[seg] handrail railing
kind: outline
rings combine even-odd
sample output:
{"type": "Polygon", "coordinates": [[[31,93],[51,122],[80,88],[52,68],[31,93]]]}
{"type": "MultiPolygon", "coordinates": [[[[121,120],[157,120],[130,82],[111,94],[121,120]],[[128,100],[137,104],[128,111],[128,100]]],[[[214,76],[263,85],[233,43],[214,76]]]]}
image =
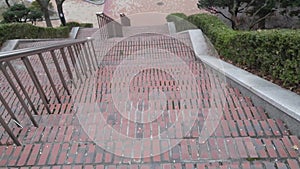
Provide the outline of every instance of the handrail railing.
{"type": "Polygon", "coordinates": [[[107,33],[107,37],[109,38],[116,37],[123,37],[123,35],[122,24],[119,23],[112,18],[105,14],[106,13],[101,12],[97,12],[96,14],[98,22],[99,28],[102,29],[103,29],[104,33],[107,33]]]}
{"type": "MultiPolygon", "coordinates": [[[[59,104],[61,102],[58,90],[59,84],[54,84],[54,77],[60,80],[61,84],[69,96],[71,94],[67,82],[71,81],[75,88],[77,81],[83,82],[83,77],[87,78],[89,73],[91,74],[98,68],[98,63],[93,43],[91,38],[83,40],[74,40],[41,47],[36,47],[17,50],[9,52],[0,52],[0,69],[5,80],[0,82],[5,84],[13,91],[22,107],[35,127],[39,127],[32,113],[39,114],[33,100],[27,91],[23,81],[29,79],[22,79],[19,74],[24,73],[24,70],[20,71],[17,70],[16,66],[24,66],[27,74],[30,78],[32,83],[36,90],[44,107],[49,114],[52,113],[49,107],[49,100],[39,78],[39,75],[41,71],[45,74],[52,90],[59,104]],[[46,62],[50,59],[53,60],[52,67],[46,62]],[[17,64],[13,62],[18,62],[17,64]],[[34,69],[39,69],[38,71],[34,69]]],[[[22,125],[13,111],[13,106],[8,103],[0,91],[0,102],[10,116],[17,124],[22,125]]],[[[21,144],[1,115],[0,116],[0,123],[12,139],[16,145],[21,145],[21,144]]]]}

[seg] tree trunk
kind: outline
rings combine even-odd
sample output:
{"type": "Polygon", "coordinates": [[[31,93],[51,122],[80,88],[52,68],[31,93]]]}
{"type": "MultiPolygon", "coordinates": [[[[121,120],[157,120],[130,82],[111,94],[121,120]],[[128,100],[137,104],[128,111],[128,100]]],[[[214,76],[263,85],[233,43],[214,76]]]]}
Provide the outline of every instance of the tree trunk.
{"type": "Polygon", "coordinates": [[[59,2],[56,0],[58,13],[59,15],[60,20],[62,25],[65,26],[66,26],[66,21],[63,10],[62,3],[63,2],[59,2]]]}
{"type": "Polygon", "coordinates": [[[51,24],[50,16],[49,12],[48,7],[50,0],[36,0],[39,4],[41,7],[41,9],[44,15],[45,20],[47,27],[52,27],[52,22],[51,24]]]}
{"type": "Polygon", "coordinates": [[[238,22],[238,18],[237,14],[238,16],[238,11],[240,4],[238,1],[234,0],[232,6],[229,6],[229,12],[231,15],[231,19],[232,29],[236,30],[237,28],[238,22]]]}
{"type": "Polygon", "coordinates": [[[9,0],[5,0],[6,3],[8,7],[11,7],[9,3],[9,0]]]}
{"type": "Polygon", "coordinates": [[[44,16],[47,27],[52,27],[52,25],[49,12],[48,8],[44,9],[43,10],[44,16]]]}
{"type": "Polygon", "coordinates": [[[262,20],[258,23],[258,28],[261,29],[265,29],[266,27],[266,20],[264,19],[262,20]]]}
{"type": "Polygon", "coordinates": [[[231,16],[231,21],[232,29],[236,30],[237,28],[237,15],[236,17],[233,13],[231,16]]]}

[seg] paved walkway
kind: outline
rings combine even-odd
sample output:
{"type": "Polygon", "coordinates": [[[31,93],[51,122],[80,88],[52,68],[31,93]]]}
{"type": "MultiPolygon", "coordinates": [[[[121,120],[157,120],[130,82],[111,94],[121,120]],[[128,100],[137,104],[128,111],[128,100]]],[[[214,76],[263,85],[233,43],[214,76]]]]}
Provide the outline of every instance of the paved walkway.
{"type": "MultiPolygon", "coordinates": [[[[98,27],[97,19],[96,16],[96,12],[100,12],[103,11],[104,5],[97,5],[89,3],[83,0],[68,0],[63,3],[63,6],[64,12],[67,22],[76,21],[74,22],[87,23],[93,23],[94,27],[98,27]]],[[[61,25],[61,23],[59,19],[55,20],[52,20],[52,25],[55,27],[57,27],[61,25]]],[[[46,26],[46,25],[44,21],[42,22],[37,22],[37,25],[40,26],[46,26]]],[[[56,7],[56,5],[55,0],[51,0],[51,1],[53,5],[55,9],[56,7]]]]}
{"type": "MultiPolygon", "coordinates": [[[[100,12],[103,11],[107,14],[115,19],[119,19],[119,14],[123,12],[131,18],[133,25],[145,25],[150,23],[153,24],[160,24],[165,23],[165,18],[168,14],[176,12],[182,12],[188,15],[202,12],[197,7],[197,0],[174,0],[170,1],[166,0],[157,1],[153,0],[106,0],[105,5],[95,5],[87,2],[83,0],[69,0],[64,2],[63,6],[65,14],[66,19],[68,22],[73,21],[87,23],[93,23],[94,27],[97,27],[98,25],[96,17],[96,12],[100,12]],[[149,16],[145,19],[145,16],[149,16]]],[[[60,20],[52,20],[53,27],[60,26],[60,20]]],[[[38,26],[45,26],[45,22],[38,22],[38,26]]],[[[51,0],[54,5],[55,7],[55,1],[51,0]]]]}
{"type": "Polygon", "coordinates": [[[173,1],[167,0],[106,0],[103,11],[110,16],[117,20],[119,19],[119,14],[122,13],[126,14],[131,20],[131,24],[136,26],[145,25],[157,25],[165,23],[166,19],[165,19],[168,14],[173,13],[181,12],[189,15],[197,13],[204,12],[197,8],[197,0],[171,0],[173,1]]]}
{"type": "Polygon", "coordinates": [[[104,11],[113,17],[118,17],[119,13],[124,13],[130,16],[131,15],[142,13],[147,13],[151,12],[158,13],[163,13],[168,14],[174,12],[183,12],[189,15],[190,14],[199,13],[200,11],[197,7],[197,0],[174,0],[170,1],[166,0],[106,0],[104,8],[104,11]]]}

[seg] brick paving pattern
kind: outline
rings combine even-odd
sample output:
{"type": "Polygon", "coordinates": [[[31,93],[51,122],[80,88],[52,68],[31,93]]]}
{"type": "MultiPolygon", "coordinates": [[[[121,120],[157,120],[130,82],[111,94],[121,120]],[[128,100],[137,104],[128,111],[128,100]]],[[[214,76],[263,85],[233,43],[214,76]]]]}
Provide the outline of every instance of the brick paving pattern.
{"type": "Polygon", "coordinates": [[[198,13],[201,11],[197,8],[197,0],[171,0],[173,1],[165,0],[106,0],[104,7],[104,12],[115,18],[118,18],[120,13],[124,13],[127,15],[132,15],[140,13],[156,12],[157,13],[166,13],[168,14],[174,12],[183,12],[187,14],[188,15],[198,13]]]}
{"type": "MultiPolygon", "coordinates": [[[[41,65],[35,57],[30,58],[42,84],[50,98],[50,108],[53,114],[47,114],[40,101],[32,84],[22,66],[21,61],[16,60],[13,64],[32,98],[36,98],[34,102],[38,107],[39,114],[35,117],[40,127],[33,127],[23,111],[19,103],[1,74],[0,78],[1,84],[1,92],[12,106],[23,127],[19,128],[14,124],[1,106],[1,114],[13,129],[14,133],[22,143],[22,146],[14,146],[6,133],[0,127],[0,166],[4,168],[14,167],[33,168],[138,168],[142,168],[231,169],[239,168],[252,169],[300,169],[299,154],[300,141],[298,137],[290,133],[284,122],[279,119],[273,119],[260,107],[256,107],[247,96],[242,96],[238,89],[233,88],[209,69],[205,67],[190,48],[191,44],[189,34],[183,33],[172,36],[152,33],[136,35],[126,38],[119,38],[104,40],[99,31],[93,29],[89,30],[85,29],[78,37],[91,36],[95,39],[96,52],[101,60],[100,68],[80,85],[73,89],[71,96],[67,95],[61,85],[62,104],[57,102],[43,71],[41,65]],[[120,92],[117,105],[124,106],[129,113],[130,119],[121,114],[113,103],[114,90],[122,90],[124,86],[123,82],[133,70],[146,63],[165,63],[164,71],[153,68],[148,68],[138,72],[130,81],[129,94],[130,101],[126,103],[126,97],[120,92]],[[216,112],[221,112],[221,116],[216,129],[205,142],[201,142],[199,138],[207,117],[212,109],[216,112]],[[193,115],[194,121],[190,129],[187,123],[176,123],[178,118],[186,119],[193,115]],[[152,91],[159,91],[165,93],[165,98],[149,99],[152,91]],[[168,72],[175,73],[183,79],[174,79],[168,72]],[[195,79],[185,78],[188,73],[192,73],[195,79]],[[158,111],[163,111],[153,119],[151,115],[158,111]],[[171,54],[179,56],[181,60],[172,59],[171,54]],[[100,115],[104,118],[104,123],[99,123],[100,115]],[[157,136],[166,138],[150,141],[157,136]],[[143,62],[134,62],[143,56],[143,62]],[[122,136],[135,139],[122,140],[122,136]],[[152,122],[146,123],[138,122],[148,120],[152,122]],[[181,141],[177,144],[172,143],[177,140],[181,141]],[[107,127],[113,130],[102,130],[107,127]],[[116,73],[120,75],[115,78],[116,73]]],[[[52,60],[48,57],[47,62],[51,71],[55,72],[52,60]]],[[[60,87],[58,76],[54,72],[55,82],[60,87]]],[[[40,45],[34,42],[32,46],[40,45]]]]}
{"type": "MultiPolygon", "coordinates": [[[[300,144],[298,136],[292,135],[280,119],[270,119],[263,108],[254,106],[249,98],[240,94],[239,90],[229,86],[223,81],[217,78],[209,78],[215,75],[200,62],[189,47],[191,43],[188,34],[169,36],[148,33],[127,38],[120,38],[112,40],[100,41],[99,31],[88,30],[79,34],[81,38],[92,35],[96,40],[96,49],[102,61],[99,70],[89,78],[69,96],[61,89],[63,104],[56,103],[54,98],[50,105],[53,114],[47,114],[43,109],[39,109],[40,114],[35,117],[40,126],[36,128],[32,126],[29,120],[24,116],[16,100],[1,77],[1,90],[6,98],[10,100],[10,104],[16,105],[16,114],[20,117],[23,128],[19,128],[10,122],[14,132],[23,145],[17,147],[12,145],[12,141],[5,132],[1,131],[0,148],[0,167],[14,167],[35,168],[43,167],[54,168],[189,168],[287,168],[295,169],[299,167],[299,150],[300,144]],[[150,52],[145,61],[165,62],[168,57],[165,52],[149,51],[149,46],[166,50],[179,56],[193,74],[197,83],[191,84],[191,79],[177,81],[166,72],[153,69],[145,69],[137,74],[130,82],[130,96],[131,102],[127,108],[140,110],[140,117],[146,115],[149,119],[149,114],[144,113],[151,103],[148,97],[151,90],[160,90],[166,93],[167,101],[154,100],[154,111],[163,110],[162,114],[154,121],[150,123],[136,123],[128,120],[119,113],[113,104],[112,95],[113,86],[122,89],[121,80],[113,81],[113,76],[124,59],[128,59],[133,62],[141,56],[137,51],[150,52]],[[222,112],[220,121],[216,129],[205,143],[199,142],[199,137],[209,110],[212,106],[222,112]],[[181,124],[180,128],[168,131],[177,115],[175,111],[181,111],[184,118],[191,111],[197,111],[197,116],[191,130],[185,128],[187,124],[181,124]],[[167,140],[142,141],[140,145],[133,141],[126,142],[116,139],[114,131],[131,138],[148,138],[158,136],[167,130],[167,140]],[[96,110],[101,111],[106,123],[114,130],[101,130],[104,126],[98,123],[95,114],[96,110]],[[222,89],[218,96],[223,103],[215,101],[217,97],[210,92],[214,88],[222,89]],[[188,89],[194,85],[201,90],[201,95],[195,95],[195,88],[188,89]],[[171,146],[173,140],[181,140],[178,144],[171,146]],[[148,155],[163,150],[162,154],[148,155]],[[118,151],[121,155],[116,155],[110,151],[118,151]]],[[[178,72],[181,77],[188,73],[175,61],[168,63],[166,69],[178,72]]],[[[124,70],[118,73],[125,77],[132,69],[133,65],[124,65],[124,70]]],[[[25,85],[32,96],[36,95],[32,85],[29,81],[25,85]]],[[[21,67],[17,70],[23,79],[28,78],[21,67]]],[[[46,81],[41,80],[44,88],[50,88],[46,81]]],[[[36,71],[41,70],[40,65],[36,63],[36,71]]],[[[8,118],[2,108],[2,116],[8,118]]],[[[49,96],[54,97],[53,93],[49,90],[49,96]]],[[[129,104],[121,101],[120,105],[129,104]]],[[[18,60],[13,65],[18,66],[18,60]]],[[[33,57],[30,62],[35,62],[33,57]]],[[[57,79],[56,84],[61,84],[57,79]]],[[[37,99],[36,104],[40,104],[37,99]]]]}

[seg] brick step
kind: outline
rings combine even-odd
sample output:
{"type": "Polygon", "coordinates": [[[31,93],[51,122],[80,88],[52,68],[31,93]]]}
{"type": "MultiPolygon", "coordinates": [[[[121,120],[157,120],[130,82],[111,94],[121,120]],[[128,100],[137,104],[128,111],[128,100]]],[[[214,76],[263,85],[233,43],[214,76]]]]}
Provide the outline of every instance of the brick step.
{"type": "Polygon", "coordinates": [[[171,55],[179,57],[184,60],[192,60],[190,59],[197,60],[191,47],[191,44],[186,41],[189,39],[177,39],[172,37],[160,36],[155,36],[141,36],[131,37],[123,39],[119,39],[115,41],[105,43],[101,43],[104,49],[97,49],[102,54],[99,56],[105,56],[102,61],[111,61],[112,63],[116,63],[121,61],[126,58],[127,59],[132,59],[139,56],[136,55],[139,53],[147,54],[153,58],[153,56],[160,56],[159,60],[163,60],[167,57],[171,57],[171,55]]]}
{"type": "MultiPolygon", "coordinates": [[[[7,87],[1,87],[1,91],[3,92],[3,97],[7,99],[8,104],[16,104],[16,102],[15,102],[17,98],[14,94],[14,92],[10,86],[5,86],[7,87]]],[[[40,98],[38,93],[34,85],[26,85],[25,88],[31,99],[35,104],[39,104],[38,100],[40,98]]],[[[57,103],[54,93],[51,87],[48,82],[48,84],[42,85],[44,91],[48,99],[50,104],[53,103],[57,103]]],[[[56,84],[56,89],[62,100],[60,101],[64,101],[64,98],[67,97],[67,93],[66,91],[61,84],[56,84]]],[[[22,90],[18,88],[19,92],[24,99],[25,97],[21,91],[22,90]]],[[[71,85],[69,85],[69,90],[73,90],[71,85]]]]}
{"type": "MultiPolygon", "coordinates": [[[[98,164],[112,165],[129,164],[148,164],[172,162],[179,163],[198,163],[202,165],[206,162],[215,162],[220,165],[225,165],[232,162],[238,167],[241,164],[233,162],[242,161],[244,167],[252,163],[256,166],[260,163],[269,166],[276,164],[283,165],[287,165],[291,168],[299,166],[298,159],[300,152],[292,147],[299,146],[299,139],[295,136],[285,136],[282,138],[270,138],[258,139],[246,137],[242,138],[209,138],[206,143],[201,144],[195,139],[183,139],[179,144],[160,154],[150,158],[145,151],[145,146],[153,146],[157,149],[163,148],[163,142],[155,146],[150,142],[142,142],[143,147],[132,147],[132,149],[126,149],[126,155],[131,153],[137,157],[131,159],[118,156],[104,150],[92,142],[44,143],[27,144],[22,146],[0,146],[1,153],[0,160],[0,166],[12,166],[45,165],[89,164],[93,165],[98,164]],[[149,143],[151,145],[145,145],[149,143]]],[[[121,151],[125,153],[125,143],[121,141],[110,144],[114,146],[109,150],[112,151],[119,145],[121,145],[121,151]]],[[[152,148],[150,153],[154,151],[152,148]]]]}
{"type": "MultiPolygon", "coordinates": [[[[23,86],[34,86],[33,82],[32,82],[31,78],[27,72],[22,72],[24,73],[17,73],[19,74],[19,78],[23,80],[22,81],[23,86]]],[[[40,82],[42,86],[47,85],[49,85],[49,82],[47,77],[44,71],[42,69],[39,73],[38,70],[36,73],[41,76],[38,76],[39,82],[40,82]]],[[[50,76],[52,76],[52,79],[55,85],[61,85],[61,82],[59,78],[58,74],[54,73],[50,76]]],[[[65,79],[67,83],[70,83],[70,78],[69,80],[67,73],[66,75],[66,71],[63,72],[65,78],[67,79],[65,79]]],[[[4,88],[9,86],[9,85],[7,81],[3,81],[3,84],[0,86],[4,88]]]]}
{"type": "MultiPolygon", "coordinates": [[[[93,89],[94,82],[92,84],[93,79],[93,75],[89,75],[89,79],[84,77],[83,78],[84,83],[81,83],[78,79],[76,82],[77,89],[71,84],[68,85],[68,87],[72,96],[68,95],[66,90],[65,90],[60,82],[56,84],[56,88],[60,97],[61,105],[58,101],[49,83],[45,84],[41,83],[49,103],[50,111],[54,114],[58,114],[71,113],[70,108],[74,102],[80,102],[82,101],[87,102],[92,101],[90,102],[95,102],[95,97],[90,96],[92,95],[96,96],[96,92],[92,92],[85,89],[93,89]],[[90,97],[90,100],[89,98],[86,97],[90,97]]],[[[20,121],[27,120],[25,117],[26,115],[18,99],[10,86],[6,85],[7,86],[1,86],[1,93],[6,100],[17,117],[20,121]]],[[[32,83],[31,85],[24,85],[25,89],[29,95],[39,115],[40,114],[48,114],[45,108],[35,87],[32,83]]],[[[1,110],[0,114],[5,121],[8,122],[12,119],[4,109],[0,109],[1,110]]],[[[18,89],[22,97],[26,101],[25,97],[19,88],[18,89]]],[[[31,107],[29,107],[32,113],[31,107]]]]}
{"type": "MultiPolygon", "coordinates": [[[[50,120],[47,119],[57,118],[61,118],[62,115],[73,117],[75,113],[87,113],[87,116],[95,115],[95,112],[104,112],[105,116],[115,116],[119,120],[121,120],[121,115],[118,110],[114,107],[113,103],[103,102],[96,103],[98,104],[92,103],[80,103],[75,104],[71,103],[59,104],[50,104],[50,110],[54,113],[49,115],[44,108],[41,114],[43,115],[36,116],[36,119],[41,125],[48,124],[50,120]]],[[[265,112],[261,108],[253,107],[245,107],[238,111],[229,110],[223,109],[225,110],[215,110],[222,113],[220,119],[229,121],[232,120],[237,121],[242,120],[243,121],[250,120],[255,121],[265,120],[269,120],[265,112]]],[[[161,117],[155,121],[168,120],[165,122],[173,123],[177,117],[180,121],[180,117],[184,117],[182,113],[193,112],[194,115],[197,115],[199,120],[203,120],[206,119],[210,112],[210,108],[194,108],[190,107],[188,108],[177,109],[167,110],[161,112],[161,108],[156,110],[162,113],[159,115],[157,111],[154,117],[161,117]]],[[[136,111],[139,111],[139,113],[135,113],[136,119],[143,117],[144,121],[150,121],[155,120],[147,110],[146,108],[143,108],[138,106],[127,107],[128,112],[131,112],[131,114],[136,111]],[[146,109],[141,112],[142,109],[146,109]]],[[[21,121],[24,126],[32,124],[25,119],[21,121]]],[[[119,105],[123,104],[120,101],[119,105]]],[[[280,124],[279,123],[278,119],[276,123],[280,124]]],[[[280,123],[281,126],[285,126],[283,125],[280,123]]],[[[214,111],[214,109],[211,110],[214,111]]]]}
{"type": "MultiPolygon", "coordinates": [[[[57,99],[54,94],[52,90],[51,92],[50,86],[45,86],[43,87],[47,88],[46,93],[48,99],[50,104],[49,103],[50,111],[55,114],[60,113],[71,113],[70,110],[66,109],[69,105],[70,108],[70,101],[72,100],[71,96],[66,95],[66,91],[61,87],[58,91],[61,96],[60,99],[62,103],[63,104],[59,104],[57,99]]],[[[5,97],[7,102],[16,116],[19,121],[24,121],[28,120],[24,109],[23,109],[19,100],[12,91],[10,92],[5,91],[4,93],[4,97],[5,97]]],[[[41,100],[39,95],[35,89],[33,90],[34,87],[30,87],[26,87],[28,93],[30,93],[30,97],[39,115],[40,114],[48,114],[41,100]]],[[[1,110],[0,114],[5,121],[8,122],[11,120],[11,116],[8,113],[8,112],[3,109],[4,110],[1,110]]],[[[27,102],[25,96],[21,93],[22,96],[26,103],[27,102]]],[[[30,106],[28,107],[32,114],[33,113],[34,113],[30,106]]]]}
{"type": "MultiPolygon", "coordinates": [[[[215,160],[211,161],[203,162],[181,162],[169,163],[171,162],[149,163],[139,164],[128,162],[130,163],[114,164],[107,164],[109,165],[101,164],[77,164],[67,165],[69,164],[63,165],[54,165],[48,166],[57,169],[79,169],[83,168],[88,169],[105,169],[103,168],[112,169],[197,169],[236,169],[241,169],[239,168],[248,169],[300,169],[300,163],[295,159],[287,159],[289,160],[276,161],[262,160],[252,161],[254,162],[248,161],[228,161],[216,162],[215,160]]],[[[34,169],[38,167],[36,167],[27,166],[26,168],[30,169],[34,169]]]]}
{"type": "MultiPolygon", "coordinates": [[[[120,100],[117,105],[121,108],[126,108],[126,112],[127,111],[131,113],[139,111],[138,117],[142,117],[146,120],[150,120],[150,116],[149,111],[156,112],[157,113],[163,111],[164,116],[168,116],[172,117],[172,115],[181,112],[192,112],[200,117],[206,117],[211,112],[218,112],[222,119],[229,120],[264,120],[269,118],[266,113],[263,109],[259,107],[249,106],[242,106],[244,107],[234,106],[230,107],[226,106],[222,109],[222,105],[218,105],[218,107],[211,108],[211,106],[207,103],[203,103],[202,100],[189,99],[180,101],[176,100],[155,100],[150,103],[146,101],[142,102],[135,99],[134,100],[127,102],[120,100]]],[[[111,98],[106,97],[102,97],[100,102],[96,104],[94,103],[87,103],[81,104],[81,108],[90,107],[94,109],[90,110],[81,109],[81,112],[87,111],[98,112],[109,112],[112,114],[116,114],[116,112],[120,112],[115,106],[111,98]]]]}
{"type": "MultiPolygon", "coordinates": [[[[101,59],[106,59],[112,61],[113,61],[114,55],[111,55],[111,53],[117,53],[121,54],[121,50],[123,51],[122,54],[127,53],[133,53],[129,51],[135,50],[136,52],[136,49],[129,46],[136,46],[143,43],[140,42],[143,41],[147,41],[147,43],[152,42],[153,45],[153,43],[157,43],[164,44],[169,43],[169,46],[173,43],[174,45],[174,42],[168,42],[167,40],[173,39],[171,40],[175,41],[174,40],[178,43],[182,44],[185,48],[185,50],[188,49],[192,49],[192,46],[189,35],[188,33],[175,34],[171,36],[166,36],[149,34],[145,34],[134,36],[122,38],[103,39],[103,35],[98,30],[93,36],[95,40],[94,42],[95,46],[102,46],[100,47],[95,49],[98,55],[101,59]],[[101,58],[104,56],[112,56],[110,57],[101,58]]],[[[148,43],[145,47],[145,44],[143,48],[144,49],[150,48],[149,47],[148,43]]],[[[152,46],[155,48],[158,46],[152,46]]],[[[172,49],[174,47],[172,47],[168,47],[172,49]]],[[[181,48],[177,48],[178,50],[181,48]]],[[[158,45],[161,46],[163,45],[158,45]]]]}
{"type": "MultiPolygon", "coordinates": [[[[197,120],[192,128],[190,130],[190,126],[186,126],[181,123],[182,127],[172,126],[172,123],[167,123],[163,121],[154,122],[146,124],[133,124],[124,120],[111,122],[108,116],[106,120],[108,124],[114,123],[111,127],[117,131],[113,132],[107,133],[101,127],[101,124],[93,123],[92,116],[87,115],[86,119],[92,124],[86,125],[84,121],[85,119],[79,119],[76,115],[67,114],[63,115],[49,115],[47,119],[43,116],[37,120],[39,124],[39,128],[26,126],[23,129],[14,127],[13,129],[14,133],[23,144],[27,144],[47,142],[66,142],[73,141],[75,142],[90,141],[100,135],[108,135],[108,137],[113,136],[115,132],[117,132],[129,137],[136,138],[148,138],[160,135],[161,138],[172,139],[181,139],[179,138],[193,139],[201,137],[201,131],[204,124],[204,120],[197,120]],[[88,127],[89,131],[85,131],[88,127]],[[94,133],[90,132],[94,130],[94,133]]],[[[290,135],[289,131],[280,119],[275,120],[269,119],[267,120],[240,120],[236,121],[230,120],[221,120],[215,131],[212,130],[211,137],[216,138],[246,137],[257,138],[279,138],[290,135]]],[[[0,136],[0,143],[3,145],[10,144],[12,140],[8,137],[7,133],[0,136]]]]}
{"type": "MultiPolygon", "coordinates": [[[[138,64],[137,61],[138,58],[142,58],[134,55],[131,55],[131,53],[126,53],[123,55],[120,56],[117,54],[122,53],[123,50],[120,50],[115,53],[104,53],[102,58],[101,59],[101,64],[104,65],[110,65],[103,68],[112,68],[114,69],[122,63],[124,63],[122,61],[132,62],[133,66],[135,64],[138,64]],[[113,60],[110,59],[113,58],[113,60]]],[[[169,55],[168,58],[164,58],[164,55],[159,54],[155,55],[161,57],[161,59],[157,60],[151,60],[152,63],[159,65],[158,63],[160,63],[164,62],[170,64],[178,65],[179,64],[187,64],[183,66],[185,66],[186,69],[186,67],[189,63],[194,61],[194,58],[189,56],[184,56],[188,54],[182,53],[178,53],[178,55],[182,55],[179,57],[173,54],[173,58],[180,59],[181,59],[182,62],[171,61],[170,59],[171,59],[169,55]]],[[[129,65],[128,68],[127,65],[121,65],[124,66],[124,69],[125,71],[127,67],[130,71],[129,65]]],[[[191,70],[193,69],[188,69],[191,70]]]]}
{"type": "Polygon", "coordinates": [[[133,36],[139,34],[149,33],[166,34],[170,34],[169,29],[167,24],[163,24],[165,25],[160,25],[144,26],[128,26],[123,27],[123,33],[125,37],[133,36]]]}

